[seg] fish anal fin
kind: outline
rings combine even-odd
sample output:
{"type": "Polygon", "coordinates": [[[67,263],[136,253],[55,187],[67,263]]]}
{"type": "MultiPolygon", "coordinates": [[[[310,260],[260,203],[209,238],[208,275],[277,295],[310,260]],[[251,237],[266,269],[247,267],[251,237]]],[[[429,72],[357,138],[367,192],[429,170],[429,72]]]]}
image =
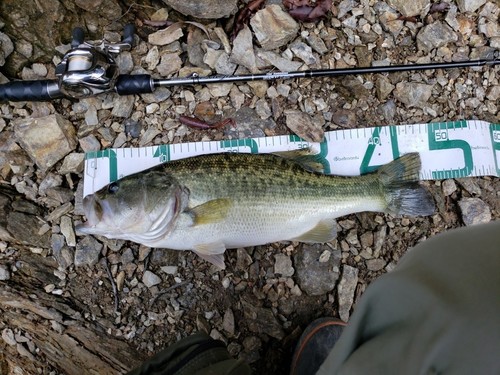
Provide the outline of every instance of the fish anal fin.
{"type": "Polygon", "coordinates": [[[193,215],[193,224],[195,225],[208,224],[218,222],[224,220],[227,216],[229,210],[232,206],[232,200],[225,198],[221,198],[219,199],[214,199],[195,207],[190,210],[193,215]]]}
{"type": "Polygon", "coordinates": [[[213,264],[221,269],[225,269],[224,254],[226,249],[225,245],[221,242],[213,242],[215,243],[201,244],[194,246],[193,251],[194,252],[203,259],[213,264]]]}
{"type": "Polygon", "coordinates": [[[336,237],[336,221],[332,219],[328,220],[326,219],[320,221],[315,227],[303,234],[291,240],[309,243],[323,243],[328,242],[332,240],[336,237]]]}

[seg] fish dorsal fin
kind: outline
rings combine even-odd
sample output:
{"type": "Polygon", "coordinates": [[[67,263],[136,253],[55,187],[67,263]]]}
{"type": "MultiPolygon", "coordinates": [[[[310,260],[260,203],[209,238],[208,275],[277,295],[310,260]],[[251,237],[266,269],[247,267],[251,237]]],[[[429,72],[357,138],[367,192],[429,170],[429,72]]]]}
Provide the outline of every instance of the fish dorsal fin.
{"type": "Polygon", "coordinates": [[[274,152],[273,154],[283,158],[292,160],[301,165],[305,169],[312,172],[324,173],[324,167],[321,161],[321,157],[319,154],[315,154],[310,148],[302,148],[304,149],[292,150],[293,151],[274,152]]]}
{"type": "Polygon", "coordinates": [[[315,227],[300,236],[291,240],[309,243],[323,243],[328,242],[332,240],[336,237],[336,221],[332,219],[326,219],[320,221],[315,227]]]}
{"type": "Polygon", "coordinates": [[[226,218],[229,210],[232,206],[232,200],[225,198],[218,199],[214,199],[195,207],[190,210],[193,215],[193,225],[197,225],[208,224],[218,222],[226,218]]]}
{"type": "Polygon", "coordinates": [[[224,253],[226,249],[225,245],[221,242],[213,242],[215,243],[201,244],[197,245],[193,247],[193,251],[199,256],[203,259],[213,264],[221,269],[225,269],[224,257],[224,253]]]}

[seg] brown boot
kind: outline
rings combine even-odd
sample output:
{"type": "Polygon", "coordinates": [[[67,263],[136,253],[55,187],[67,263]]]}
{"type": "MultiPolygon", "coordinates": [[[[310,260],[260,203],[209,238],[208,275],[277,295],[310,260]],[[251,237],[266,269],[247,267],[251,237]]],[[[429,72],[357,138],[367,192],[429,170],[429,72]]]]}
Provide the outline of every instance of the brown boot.
{"type": "Polygon", "coordinates": [[[338,319],[332,318],[319,318],[308,325],[301,336],[295,350],[291,367],[290,375],[312,375],[316,373],[332,349],[339,338],[343,330],[346,323],[338,319]]]}

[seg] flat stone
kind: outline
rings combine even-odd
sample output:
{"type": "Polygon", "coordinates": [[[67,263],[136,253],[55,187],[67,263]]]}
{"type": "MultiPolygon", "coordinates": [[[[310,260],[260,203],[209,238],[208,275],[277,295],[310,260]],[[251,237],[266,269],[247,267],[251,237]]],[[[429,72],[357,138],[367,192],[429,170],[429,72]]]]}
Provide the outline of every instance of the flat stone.
{"type": "Polygon", "coordinates": [[[62,216],[60,225],[61,229],[61,233],[63,234],[66,239],[66,241],[67,245],[72,247],[76,246],[76,241],[74,229],[72,219],[68,216],[62,216]]]}
{"type": "MultiPolygon", "coordinates": [[[[166,100],[171,96],[171,92],[168,88],[164,87],[159,87],[155,89],[153,93],[141,94],[141,98],[143,99],[145,103],[158,103],[162,102],[166,100]]],[[[128,119],[124,121],[127,123],[127,121],[135,121],[131,119],[128,119]]],[[[134,137],[138,137],[138,134],[137,136],[134,137]]]]}
{"type": "Polygon", "coordinates": [[[431,51],[432,49],[441,47],[446,45],[451,42],[456,42],[458,38],[455,32],[446,24],[440,21],[436,21],[424,27],[423,27],[417,36],[417,45],[418,49],[423,51],[427,53],[431,51]]]}
{"type": "Polygon", "coordinates": [[[230,57],[226,52],[222,52],[220,56],[217,60],[215,64],[215,69],[217,73],[217,74],[228,75],[232,75],[235,71],[237,68],[237,64],[235,64],[231,61],[230,57]]]}
{"type": "Polygon", "coordinates": [[[358,269],[347,265],[343,265],[342,277],[338,286],[339,315],[343,321],[347,322],[350,315],[350,311],[354,301],[354,295],[358,280],[358,269]]]}
{"type": "Polygon", "coordinates": [[[236,250],[237,254],[236,269],[241,270],[247,270],[249,266],[253,263],[253,260],[251,256],[250,256],[245,248],[239,248],[236,250]]]}
{"type": "Polygon", "coordinates": [[[264,120],[257,114],[255,110],[248,107],[241,107],[232,117],[236,123],[236,127],[226,127],[223,134],[227,137],[232,137],[233,139],[242,138],[249,138],[266,136],[265,135],[264,129],[275,129],[276,123],[270,118],[264,120]]]}
{"type": "Polygon", "coordinates": [[[120,263],[122,263],[124,265],[131,263],[135,260],[135,257],[132,250],[133,249],[127,248],[121,253],[120,263]]]}
{"type": "Polygon", "coordinates": [[[182,61],[177,53],[169,53],[162,55],[160,63],[156,67],[156,69],[161,76],[166,77],[174,73],[178,72],[182,65],[182,61]]]}
{"type": "Polygon", "coordinates": [[[183,31],[180,27],[176,25],[171,26],[166,28],[155,32],[151,34],[149,34],[148,38],[148,42],[151,44],[161,46],[167,45],[179,39],[184,35],[183,31]]]}
{"type": "Polygon", "coordinates": [[[342,0],[338,6],[338,13],[337,15],[338,19],[341,19],[357,5],[357,2],[354,0],[342,0]]]}
{"type": "Polygon", "coordinates": [[[394,89],[395,87],[386,76],[382,75],[377,75],[377,79],[375,83],[376,90],[378,99],[383,102],[390,94],[394,89]]]}
{"type": "Polygon", "coordinates": [[[394,93],[395,97],[409,108],[414,107],[423,107],[427,102],[431,96],[433,86],[425,84],[412,82],[400,82],[396,84],[396,89],[394,93]]]}
{"type": "Polygon", "coordinates": [[[272,113],[270,108],[266,100],[264,99],[259,99],[256,103],[255,109],[257,114],[263,119],[267,119],[267,118],[271,117],[272,113]]]}
{"type": "Polygon", "coordinates": [[[212,96],[217,97],[224,97],[228,96],[233,86],[233,83],[215,83],[210,85],[209,84],[209,89],[212,96]]]}
{"type": "Polygon", "coordinates": [[[235,323],[234,314],[231,308],[229,308],[224,312],[222,327],[229,337],[233,337],[235,333],[235,323]]]}
{"type": "Polygon", "coordinates": [[[282,72],[286,72],[297,71],[303,64],[303,63],[285,58],[275,53],[270,51],[266,51],[262,49],[257,49],[257,55],[259,58],[272,65],[282,72]]]}
{"type": "Polygon", "coordinates": [[[156,285],[160,284],[162,280],[161,279],[159,276],[148,270],[146,270],[143,275],[142,280],[143,283],[149,288],[156,285]]]}
{"type": "Polygon", "coordinates": [[[96,265],[98,261],[103,247],[103,245],[91,236],[84,236],[81,240],[77,242],[75,253],[75,258],[74,263],[76,267],[83,266],[91,266],[96,265]]]}
{"type": "Polygon", "coordinates": [[[2,66],[5,64],[5,60],[14,50],[14,46],[10,38],[5,34],[1,32],[0,33],[0,66],[2,66]]]}
{"type": "Polygon", "coordinates": [[[293,275],[295,271],[292,264],[292,260],[291,260],[290,256],[283,254],[276,254],[275,257],[274,273],[279,274],[283,277],[289,277],[293,275]]]}
{"type": "Polygon", "coordinates": [[[407,17],[420,15],[426,13],[430,7],[430,0],[414,0],[410,1],[406,0],[388,0],[387,3],[392,7],[402,14],[403,16],[407,17]]]}
{"type": "Polygon", "coordinates": [[[70,153],[65,157],[61,166],[59,169],[59,174],[63,175],[69,173],[79,173],[83,172],[83,168],[85,155],[84,153],[70,153]]]}
{"type": "Polygon", "coordinates": [[[264,333],[279,340],[283,339],[285,336],[282,326],[274,315],[271,309],[267,308],[259,307],[254,304],[242,301],[243,310],[245,319],[244,321],[250,331],[259,334],[259,335],[264,333]]]}
{"type": "Polygon", "coordinates": [[[285,110],[284,113],[286,117],[286,124],[288,128],[301,138],[309,142],[322,142],[324,138],[324,132],[321,126],[319,126],[313,122],[313,120],[310,115],[301,111],[297,110],[285,110]]]}
{"type": "Polygon", "coordinates": [[[97,110],[95,106],[94,105],[90,105],[85,113],[85,123],[89,126],[94,126],[99,124],[99,122],[97,114],[97,110]]]}
{"type": "Polygon", "coordinates": [[[252,82],[247,82],[248,86],[251,88],[254,95],[258,97],[259,98],[264,98],[267,93],[269,86],[268,82],[264,81],[250,81],[252,82]]]}
{"type": "Polygon", "coordinates": [[[469,192],[469,194],[477,196],[481,196],[482,191],[475,178],[462,178],[457,180],[462,187],[469,192]]]}
{"type": "Polygon", "coordinates": [[[294,41],[289,47],[290,49],[296,57],[303,61],[305,64],[309,65],[313,65],[317,63],[318,61],[316,57],[313,53],[311,47],[304,43],[299,41],[294,41]]]}
{"type": "Polygon", "coordinates": [[[220,57],[224,51],[216,49],[211,48],[208,46],[206,46],[206,52],[203,58],[203,62],[208,65],[211,69],[214,69],[217,61],[220,57]]]}
{"type": "Polygon", "coordinates": [[[119,117],[126,118],[130,117],[131,113],[132,113],[135,101],[134,95],[127,95],[119,96],[117,95],[113,101],[113,108],[111,114],[114,116],[119,117]]]}
{"type": "Polygon", "coordinates": [[[134,64],[133,60],[132,55],[129,51],[122,51],[116,56],[115,60],[119,68],[121,74],[130,74],[134,68],[134,64]]]}
{"type": "Polygon", "coordinates": [[[196,18],[209,19],[217,19],[226,17],[237,12],[237,8],[238,0],[185,0],[181,1],[175,0],[164,0],[162,1],[184,15],[188,15],[196,18]]]}
{"type": "Polygon", "coordinates": [[[452,179],[447,179],[442,182],[442,187],[443,193],[445,196],[449,196],[454,193],[457,189],[457,187],[455,181],[452,179]]]}
{"type": "Polygon", "coordinates": [[[366,260],[366,265],[369,271],[378,271],[384,268],[387,263],[384,259],[369,259],[371,260],[366,260]]]}
{"type": "Polygon", "coordinates": [[[479,23],[479,32],[484,34],[487,38],[491,38],[498,37],[500,36],[500,29],[499,20],[493,21],[486,21],[482,18],[479,23]]]}
{"type": "Polygon", "coordinates": [[[243,66],[253,73],[257,73],[258,71],[256,64],[256,59],[253,47],[252,39],[253,37],[251,32],[249,28],[245,25],[243,29],[239,32],[233,43],[233,49],[230,58],[232,62],[243,66]]]}
{"type": "Polygon", "coordinates": [[[4,281],[9,280],[11,276],[10,273],[8,266],[3,264],[0,264],[0,281],[4,281]]]}
{"type": "Polygon", "coordinates": [[[15,345],[17,344],[13,331],[9,328],[5,328],[4,330],[3,328],[2,334],[1,336],[5,343],[11,346],[15,345]]]}
{"type": "Polygon", "coordinates": [[[76,139],[76,133],[73,125],[59,114],[55,114],[44,117],[14,120],[14,133],[17,141],[41,170],[45,171],[49,169],[67,154],[75,149],[77,144],[76,139]]]}
{"type": "Polygon", "coordinates": [[[148,70],[154,70],[158,64],[160,60],[160,56],[159,51],[157,46],[153,46],[148,52],[146,56],[144,57],[144,61],[148,66],[148,70]]]}
{"type": "Polygon", "coordinates": [[[326,294],[334,289],[339,276],[339,270],[341,254],[340,251],[333,251],[327,260],[321,257],[325,249],[331,251],[331,249],[321,244],[302,244],[294,256],[295,271],[297,283],[302,291],[313,296],[326,294]]]}
{"type": "Polygon", "coordinates": [[[299,24],[277,4],[267,5],[264,9],[258,11],[250,21],[250,23],[254,33],[262,48],[266,50],[272,50],[280,47],[286,44],[296,37],[299,29],[299,24]]]}
{"type": "Polygon", "coordinates": [[[487,2],[487,0],[456,0],[457,5],[461,12],[474,12],[487,2]]]}
{"type": "Polygon", "coordinates": [[[96,151],[100,150],[101,146],[101,145],[98,139],[92,134],[91,135],[81,138],[79,141],[80,146],[84,152],[96,151]]]}
{"type": "Polygon", "coordinates": [[[465,225],[469,226],[484,223],[490,222],[492,217],[490,208],[484,201],[479,198],[463,198],[458,202],[462,215],[462,219],[465,225]]]}
{"type": "Polygon", "coordinates": [[[166,274],[173,275],[177,274],[178,270],[178,266],[163,266],[161,267],[160,267],[162,271],[166,273],[166,274]]]}
{"type": "Polygon", "coordinates": [[[389,100],[385,103],[379,106],[377,110],[385,120],[389,123],[393,123],[396,113],[396,105],[393,99],[389,100]]]}
{"type": "Polygon", "coordinates": [[[305,39],[307,43],[311,46],[313,50],[322,55],[328,52],[329,50],[322,39],[318,36],[314,34],[309,34],[305,39]]]}

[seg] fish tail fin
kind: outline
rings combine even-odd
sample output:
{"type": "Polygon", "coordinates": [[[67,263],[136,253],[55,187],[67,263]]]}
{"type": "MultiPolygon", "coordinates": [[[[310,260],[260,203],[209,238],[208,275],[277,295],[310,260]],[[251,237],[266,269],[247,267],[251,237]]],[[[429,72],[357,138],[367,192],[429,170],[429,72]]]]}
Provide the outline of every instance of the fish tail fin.
{"type": "Polygon", "coordinates": [[[423,187],[419,183],[419,175],[421,167],[421,161],[418,153],[409,153],[379,168],[376,172],[384,194],[387,204],[386,212],[396,215],[425,216],[432,215],[435,211],[435,206],[434,201],[430,193],[423,187]]]}

